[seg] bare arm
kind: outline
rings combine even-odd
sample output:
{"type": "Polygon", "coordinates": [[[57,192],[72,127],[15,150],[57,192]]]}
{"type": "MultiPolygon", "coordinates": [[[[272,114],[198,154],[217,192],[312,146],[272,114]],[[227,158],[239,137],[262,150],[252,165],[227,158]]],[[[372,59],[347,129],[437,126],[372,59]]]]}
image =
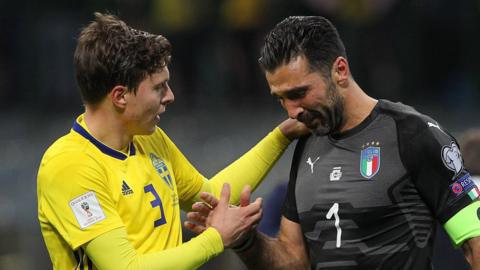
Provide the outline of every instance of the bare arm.
{"type": "Polygon", "coordinates": [[[470,265],[472,270],[480,270],[480,237],[474,237],[465,242],[462,246],[466,259],[470,265]]]}
{"type": "MultiPolygon", "coordinates": [[[[283,269],[294,270],[298,270],[309,269],[309,259],[307,254],[306,247],[301,230],[300,225],[282,216],[278,238],[271,238],[258,232],[253,231],[255,239],[248,239],[248,234],[244,234],[230,245],[250,269],[270,269],[279,270],[283,269]]],[[[202,193],[200,196],[203,201],[207,203],[211,207],[207,207],[204,203],[196,203],[192,206],[193,212],[187,213],[187,221],[184,222],[186,228],[194,232],[199,233],[205,231],[211,220],[211,214],[217,211],[218,200],[211,193],[202,193]]],[[[241,195],[240,204],[241,208],[250,206],[249,202],[250,192],[250,188],[245,188],[241,195]]]]}
{"type": "Polygon", "coordinates": [[[299,224],[291,221],[284,217],[282,217],[278,238],[271,238],[261,233],[257,232],[256,236],[257,238],[251,248],[243,252],[239,252],[237,253],[249,269],[273,269],[280,270],[284,269],[293,270],[298,270],[309,269],[309,261],[302,232],[299,224]]]}

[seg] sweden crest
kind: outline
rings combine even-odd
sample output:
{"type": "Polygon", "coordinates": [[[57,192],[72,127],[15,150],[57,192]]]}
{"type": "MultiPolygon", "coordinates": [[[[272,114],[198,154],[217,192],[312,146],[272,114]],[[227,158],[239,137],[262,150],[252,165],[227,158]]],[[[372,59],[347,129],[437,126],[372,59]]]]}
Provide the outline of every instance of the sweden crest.
{"type": "Polygon", "coordinates": [[[163,160],[152,153],[149,154],[150,158],[152,162],[153,167],[154,167],[161,178],[167,185],[171,190],[173,190],[173,186],[171,176],[168,170],[168,168],[163,160]]]}

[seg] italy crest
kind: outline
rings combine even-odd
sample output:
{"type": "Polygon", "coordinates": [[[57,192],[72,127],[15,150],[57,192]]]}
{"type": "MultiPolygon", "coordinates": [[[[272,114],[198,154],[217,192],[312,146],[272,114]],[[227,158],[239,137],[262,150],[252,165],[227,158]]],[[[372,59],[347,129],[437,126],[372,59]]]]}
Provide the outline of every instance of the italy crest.
{"type": "MultiPolygon", "coordinates": [[[[364,149],[361,151],[360,168],[361,175],[366,178],[369,179],[371,178],[378,173],[380,166],[380,147],[376,146],[368,146],[368,147],[364,149]]],[[[374,143],[371,144],[374,145],[374,143]]]]}

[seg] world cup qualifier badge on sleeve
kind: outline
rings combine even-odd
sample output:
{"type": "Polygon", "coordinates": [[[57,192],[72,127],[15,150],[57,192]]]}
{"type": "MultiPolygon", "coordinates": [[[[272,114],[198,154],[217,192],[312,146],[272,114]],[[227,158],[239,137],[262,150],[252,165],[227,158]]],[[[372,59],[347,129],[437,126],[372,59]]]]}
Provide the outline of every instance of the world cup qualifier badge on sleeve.
{"type": "Polygon", "coordinates": [[[88,227],[105,219],[105,215],[96,196],[95,192],[90,191],[77,197],[71,200],[69,204],[77,220],[79,226],[82,230],[88,227]]]}

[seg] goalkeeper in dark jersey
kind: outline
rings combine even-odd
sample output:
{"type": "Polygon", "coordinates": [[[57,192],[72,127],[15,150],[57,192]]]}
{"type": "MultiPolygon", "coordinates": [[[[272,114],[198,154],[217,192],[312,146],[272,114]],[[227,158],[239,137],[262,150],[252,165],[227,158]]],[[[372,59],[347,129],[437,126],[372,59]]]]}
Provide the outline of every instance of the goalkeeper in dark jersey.
{"type": "MultiPolygon", "coordinates": [[[[278,238],[271,238],[255,231],[236,251],[250,269],[431,269],[432,249],[436,222],[442,224],[454,245],[463,248],[467,260],[474,269],[480,269],[480,212],[479,191],[464,165],[457,141],[437,121],[404,104],[375,99],[367,95],[355,81],[351,72],[345,48],[335,27],[324,17],[289,17],[278,24],[266,37],[259,61],[265,73],[272,95],[277,98],[290,117],[301,121],[311,129],[312,134],[298,141],[292,164],[287,195],[283,206],[280,230],[278,238]]],[[[201,224],[193,228],[197,231],[204,230],[201,224]]],[[[215,201],[208,196],[207,201],[215,201]]],[[[197,208],[201,212],[208,212],[197,208]]]]}

